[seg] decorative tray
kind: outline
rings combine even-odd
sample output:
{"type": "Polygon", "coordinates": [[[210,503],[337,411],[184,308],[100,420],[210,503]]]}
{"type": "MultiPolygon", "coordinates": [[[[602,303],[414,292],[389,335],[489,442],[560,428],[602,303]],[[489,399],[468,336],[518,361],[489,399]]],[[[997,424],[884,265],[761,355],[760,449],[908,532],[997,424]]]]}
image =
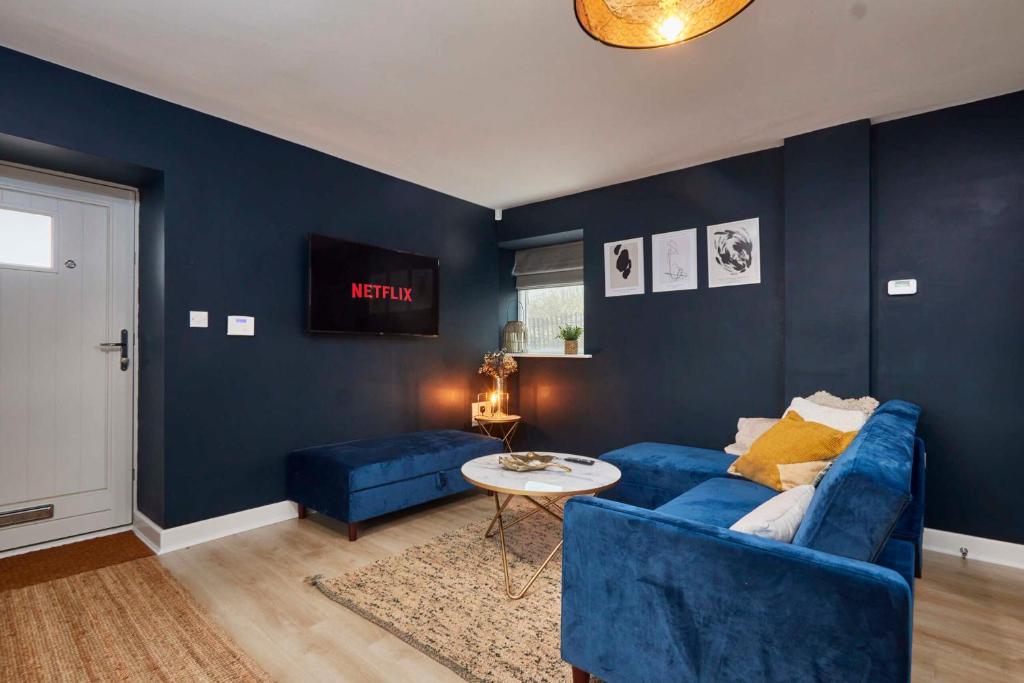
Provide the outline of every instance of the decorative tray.
{"type": "Polygon", "coordinates": [[[526,453],[513,453],[500,455],[498,460],[500,465],[506,469],[520,472],[540,470],[551,468],[556,468],[566,472],[572,472],[571,467],[554,462],[554,456],[550,455],[543,455],[531,451],[526,453]]]}

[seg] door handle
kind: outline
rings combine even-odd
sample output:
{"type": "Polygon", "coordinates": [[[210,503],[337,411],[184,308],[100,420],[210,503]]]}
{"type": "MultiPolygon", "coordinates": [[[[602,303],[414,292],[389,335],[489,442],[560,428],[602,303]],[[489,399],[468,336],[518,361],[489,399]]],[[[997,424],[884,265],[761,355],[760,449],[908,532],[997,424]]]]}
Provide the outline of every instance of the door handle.
{"type": "Polygon", "coordinates": [[[118,350],[120,351],[120,370],[125,371],[129,368],[128,347],[128,329],[122,329],[120,333],[120,342],[103,342],[99,344],[100,348],[104,351],[108,352],[118,350]]]}

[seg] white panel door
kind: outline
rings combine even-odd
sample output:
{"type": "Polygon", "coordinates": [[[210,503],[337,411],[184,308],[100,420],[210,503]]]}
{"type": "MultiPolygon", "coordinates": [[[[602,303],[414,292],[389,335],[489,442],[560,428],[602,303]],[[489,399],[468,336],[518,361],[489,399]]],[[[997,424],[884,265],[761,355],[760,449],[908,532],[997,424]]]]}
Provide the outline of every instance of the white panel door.
{"type": "Polygon", "coordinates": [[[0,164],[0,551],[131,523],[135,365],[134,254],[136,195],[133,191],[0,164]],[[120,342],[123,329],[128,342],[124,364],[120,347],[102,345],[120,342]]]}

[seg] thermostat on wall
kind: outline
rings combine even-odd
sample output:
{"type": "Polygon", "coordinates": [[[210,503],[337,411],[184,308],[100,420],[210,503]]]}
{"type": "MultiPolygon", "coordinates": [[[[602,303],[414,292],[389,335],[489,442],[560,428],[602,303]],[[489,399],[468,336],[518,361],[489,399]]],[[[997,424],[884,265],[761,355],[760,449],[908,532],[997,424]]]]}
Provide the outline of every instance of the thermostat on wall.
{"type": "Polygon", "coordinates": [[[888,281],[887,290],[888,295],[893,296],[912,295],[917,293],[917,283],[916,279],[899,279],[888,281]]]}
{"type": "Polygon", "coordinates": [[[232,336],[254,336],[254,317],[248,316],[229,315],[227,319],[227,335],[232,336]]]}

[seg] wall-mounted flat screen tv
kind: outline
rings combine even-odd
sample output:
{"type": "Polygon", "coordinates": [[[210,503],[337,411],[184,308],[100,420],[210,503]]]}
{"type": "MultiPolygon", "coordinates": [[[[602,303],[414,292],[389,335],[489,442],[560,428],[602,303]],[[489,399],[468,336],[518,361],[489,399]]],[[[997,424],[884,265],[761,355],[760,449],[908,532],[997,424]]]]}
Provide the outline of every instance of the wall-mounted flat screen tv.
{"type": "Polygon", "coordinates": [[[347,333],[437,336],[439,332],[439,262],[437,258],[357,243],[311,233],[309,240],[308,330],[314,333],[347,333]]]}

